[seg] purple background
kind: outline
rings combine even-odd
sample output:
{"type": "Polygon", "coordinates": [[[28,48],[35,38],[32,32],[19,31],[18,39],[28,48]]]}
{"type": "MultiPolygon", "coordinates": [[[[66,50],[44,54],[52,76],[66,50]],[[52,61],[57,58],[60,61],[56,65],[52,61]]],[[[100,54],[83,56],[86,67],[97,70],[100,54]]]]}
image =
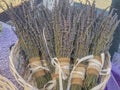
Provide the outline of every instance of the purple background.
{"type": "Polygon", "coordinates": [[[105,90],[120,90],[120,53],[115,53],[113,57],[112,64],[111,76],[108,82],[105,90]]]}

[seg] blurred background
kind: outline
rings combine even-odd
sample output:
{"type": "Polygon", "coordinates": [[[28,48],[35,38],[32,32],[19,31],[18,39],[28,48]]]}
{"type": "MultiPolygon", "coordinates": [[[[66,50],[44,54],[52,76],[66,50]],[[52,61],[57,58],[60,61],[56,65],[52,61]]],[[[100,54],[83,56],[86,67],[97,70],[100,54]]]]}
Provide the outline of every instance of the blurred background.
{"type": "MultiPolygon", "coordinates": [[[[112,0],[96,0],[96,6],[96,7],[100,9],[104,9],[110,6],[111,6],[111,4],[112,0]]],[[[1,21],[5,22],[9,20],[9,17],[4,13],[8,10],[4,11],[1,9],[0,10],[0,21],[1,21]]],[[[21,0],[6,0],[9,5],[11,1],[14,7],[15,8],[19,7],[21,4],[21,0]]],[[[74,0],[74,2],[78,2],[82,1],[84,3],[87,1],[85,0],[74,0]]],[[[5,7],[3,8],[6,8],[3,2],[1,1],[3,0],[0,0],[0,4],[3,6],[5,7]]],[[[51,0],[45,0],[43,1],[48,1],[50,3],[53,1],[51,0]]],[[[42,0],[37,0],[39,4],[41,1],[42,3],[42,0]]],[[[89,1],[92,2],[93,2],[94,0],[91,0],[89,1]]]]}

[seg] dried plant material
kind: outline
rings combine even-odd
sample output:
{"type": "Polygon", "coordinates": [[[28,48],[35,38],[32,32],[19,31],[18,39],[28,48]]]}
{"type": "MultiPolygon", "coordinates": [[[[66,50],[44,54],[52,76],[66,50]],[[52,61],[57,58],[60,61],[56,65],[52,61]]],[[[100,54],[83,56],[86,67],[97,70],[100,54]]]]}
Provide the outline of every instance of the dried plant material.
{"type": "Polygon", "coordinates": [[[70,58],[70,55],[73,49],[73,41],[75,36],[75,32],[72,26],[72,21],[73,21],[72,17],[72,13],[71,9],[72,10],[69,2],[67,1],[69,0],[63,1],[63,0],[58,2],[60,3],[54,7],[53,12],[52,18],[53,22],[54,37],[55,47],[56,56],[59,58],[60,57],[66,57],[70,58]]]}
{"type": "MultiPolygon", "coordinates": [[[[48,32],[54,32],[52,33],[53,37],[54,42],[51,44],[53,44],[55,53],[53,54],[51,54],[52,52],[48,46],[50,55],[52,58],[57,57],[58,61],[59,62],[60,62],[65,59],[67,58],[68,62],[67,62],[68,64],[67,65],[68,69],[67,67],[68,71],[69,71],[69,67],[70,61],[71,53],[73,49],[73,44],[75,35],[75,31],[72,26],[72,23],[71,23],[73,20],[72,13],[73,15],[73,9],[71,8],[74,8],[70,6],[69,0],[63,1],[65,0],[60,0],[58,4],[56,2],[51,14],[52,18],[51,22],[52,28],[48,30],[50,31],[48,32]]],[[[66,89],[67,85],[67,79],[64,79],[63,82],[63,88],[66,89]]],[[[56,78],[57,80],[56,90],[58,90],[60,86],[59,87],[59,82],[58,78],[56,78]]],[[[55,75],[52,76],[56,76],[56,74],[59,70],[57,70],[58,68],[57,64],[55,67],[55,72],[56,70],[58,71],[54,73],[55,75]]],[[[67,77],[69,76],[69,72],[67,74],[66,72],[67,77]]],[[[51,39],[52,37],[52,36],[50,37],[51,39]]],[[[63,66],[61,65],[60,65],[61,67],[63,66]]],[[[60,75],[58,74],[57,74],[58,76],[60,75]]],[[[64,67],[63,70],[64,72],[64,67]]]]}
{"type": "MultiPolygon", "coordinates": [[[[97,22],[96,20],[96,25],[95,29],[96,33],[94,37],[90,51],[91,53],[98,57],[97,60],[101,60],[100,56],[99,55],[103,52],[104,52],[108,51],[111,44],[111,43],[113,36],[114,31],[119,23],[118,19],[117,21],[117,16],[116,14],[113,16],[112,17],[113,11],[108,15],[102,16],[103,18],[97,22]]],[[[95,73],[96,71],[96,69],[92,68],[88,69],[87,69],[86,75],[87,74],[85,81],[85,90],[88,90],[92,88],[98,84],[99,72],[95,73]]],[[[99,16],[98,19],[100,19],[99,16]]],[[[90,65],[90,62],[89,63],[90,65]]],[[[88,66],[89,68],[89,65],[88,66]]]]}
{"type": "MultiPolygon", "coordinates": [[[[81,60],[81,58],[86,56],[89,55],[89,49],[92,42],[92,40],[94,36],[94,22],[96,18],[96,12],[95,5],[94,1],[92,5],[91,6],[89,0],[86,4],[87,5],[84,5],[80,4],[84,7],[77,9],[80,11],[76,17],[75,24],[76,24],[75,29],[77,33],[76,34],[74,45],[75,48],[74,51],[73,55],[75,60],[78,58],[80,58],[81,60]]],[[[77,89],[81,90],[83,86],[83,81],[85,80],[81,79],[79,80],[83,80],[81,82],[81,84],[75,85],[75,84],[71,86],[71,90],[73,90],[77,89]]],[[[86,71],[86,68],[81,66],[81,67],[78,68],[84,68],[86,71]]],[[[82,64],[86,65],[85,61],[84,63],[83,61],[82,64]]],[[[74,65],[73,66],[74,68],[74,65]]],[[[85,72],[84,73],[85,75],[85,72]]]]}
{"type": "Polygon", "coordinates": [[[77,20],[76,25],[76,33],[77,31],[75,41],[74,46],[75,44],[74,56],[75,60],[77,58],[81,58],[89,54],[89,48],[91,44],[94,34],[94,22],[96,18],[95,13],[96,11],[94,3],[93,4],[92,6],[88,5],[90,6],[84,6],[80,13],[78,14],[78,18],[75,20],[77,20]]]}
{"type": "MultiPolygon", "coordinates": [[[[23,2],[21,6],[20,6],[16,9],[13,8],[12,3],[9,5],[3,0],[4,4],[5,3],[9,10],[8,14],[9,14],[15,26],[15,32],[17,35],[19,39],[21,47],[22,47],[26,54],[28,59],[29,59],[30,69],[31,72],[35,74],[31,75],[36,79],[37,85],[38,88],[42,88],[50,79],[51,81],[51,77],[50,72],[46,71],[46,69],[42,69],[43,74],[40,74],[41,70],[41,68],[39,68],[35,71],[33,70],[37,67],[35,66],[40,67],[40,66],[42,67],[46,67],[47,65],[45,66],[41,64],[35,65],[31,65],[31,60],[33,63],[33,64],[37,62],[43,62],[43,61],[47,59],[44,54],[43,56],[41,53],[41,51],[44,53],[42,41],[42,39],[40,35],[41,31],[39,31],[43,29],[43,27],[40,28],[38,23],[37,22],[37,15],[35,15],[40,13],[38,12],[37,11],[37,6],[36,2],[33,3],[33,7],[32,8],[30,2],[23,0],[23,2]],[[36,60],[37,57],[37,61],[36,60]]],[[[38,22],[42,23],[42,19],[38,22]]],[[[46,64],[48,64],[47,61],[46,64]]],[[[45,20],[44,21],[45,23],[45,20]]]]}

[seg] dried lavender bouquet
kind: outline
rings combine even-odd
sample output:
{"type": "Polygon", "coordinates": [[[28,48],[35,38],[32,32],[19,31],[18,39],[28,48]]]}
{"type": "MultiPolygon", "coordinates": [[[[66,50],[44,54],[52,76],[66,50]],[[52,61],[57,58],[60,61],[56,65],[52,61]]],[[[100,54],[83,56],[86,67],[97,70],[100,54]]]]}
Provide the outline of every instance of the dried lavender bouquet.
{"type": "MultiPolygon", "coordinates": [[[[94,34],[93,29],[94,21],[96,18],[95,11],[96,13],[95,5],[94,1],[91,6],[88,1],[85,5],[83,5],[81,4],[82,7],[77,10],[80,11],[77,16],[77,17],[74,18],[77,20],[74,20],[75,22],[74,21],[75,25],[76,35],[74,43],[74,46],[75,48],[73,56],[74,56],[74,63],[73,68],[76,64],[76,62],[77,58],[81,59],[82,58],[88,55],[89,55],[89,50],[94,34]]],[[[83,62],[79,64],[73,72],[72,77],[71,84],[71,88],[69,89],[74,90],[82,90],[83,88],[85,75],[86,70],[86,66],[87,66],[86,62],[83,62]],[[84,76],[82,76],[82,75],[78,73],[78,76],[76,72],[84,73],[83,74],[84,76]],[[75,74],[74,72],[75,70],[75,74]]]]}
{"type": "MultiPolygon", "coordinates": [[[[112,39],[113,37],[114,31],[119,23],[118,18],[117,20],[117,16],[116,13],[113,17],[112,15],[113,13],[113,9],[110,14],[104,15],[106,14],[102,14],[96,19],[95,26],[95,35],[91,45],[90,52],[92,54],[96,56],[94,58],[100,62],[101,64],[102,62],[100,55],[100,54],[105,52],[108,51],[111,44],[112,39]]],[[[89,90],[94,87],[98,84],[99,72],[96,68],[93,67],[89,68],[90,63],[90,61],[87,69],[85,81],[84,86],[84,90],[89,90]]]]}
{"type": "MultiPolygon", "coordinates": [[[[73,19],[72,18],[72,13],[73,15],[72,10],[74,10],[70,8],[72,8],[70,5],[69,0],[59,0],[59,3],[55,2],[55,5],[52,11],[52,15],[51,13],[52,19],[52,23],[51,21],[52,28],[48,30],[52,30],[53,34],[53,41],[52,43],[54,47],[53,46],[55,53],[52,55],[50,55],[52,59],[53,59],[58,62],[56,63],[61,67],[63,71],[66,76],[64,79],[62,76],[63,82],[63,89],[66,90],[67,86],[68,79],[69,73],[70,56],[73,49],[73,43],[75,35],[75,29],[73,29],[72,23],[71,23],[73,19]],[[57,58],[54,58],[55,57],[57,58]]],[[[59,90],[59,88],[61,88],[59,81],[60,80],[59,78],[60,72],[59,74],[59,69],[57,65],[55,65],[55,71],[52,76],[53,76],[53,80],[57,80],[55,81],[57,82],[55,87],[54,88],[55,90],[59,90]]],[[[48,46],[49,52],[50,53],[52,52],[48,46]]]]}
{"type": "MultiPolygon", "coordinates": [[[[41,50],[43,51],[41,42],[42,44],[41,37],[39,35],[41,31],[38,30],[40,29],[44,29],[42,28],[38,28],[38,24],[36,20],[37,16],[35,15],[40,13],[38,12],[37,11],[37,6],[35,2],[34,1],[33,7],[31,7],[30,2],[27,2],[23,0],[21,1],[24,1],[21,6],[17,10],[13,8],[12,4],[10,5],[7,4],[6,1],[3,0],[3,1],[6,5],[10,11],[10,12],[7,13],[10,15],[10,16],[12,20],[15,25],[16,28],[15,33],[16,33],[18,37],[20,42],[21,42],[21,46],[25,51],[28,57],[29,61],[30,70],[31,70],[33,75],[32,76],[35,78],[37,85],[38,88],[42,88],[51,78],[51,76],[49,72],[50,71],[44,70],[40,68],[37,70],[36,70],[34,74],[33,73],[32,69],[36,68],[36,66],[38,67],[40,66],[48,68],[47,67],[47,62],[45,61],[46,57],[45,56],[41,54],[41,50]]],[[[42,22],[42,21],[43,20],[39,21],[42,22]]]]}

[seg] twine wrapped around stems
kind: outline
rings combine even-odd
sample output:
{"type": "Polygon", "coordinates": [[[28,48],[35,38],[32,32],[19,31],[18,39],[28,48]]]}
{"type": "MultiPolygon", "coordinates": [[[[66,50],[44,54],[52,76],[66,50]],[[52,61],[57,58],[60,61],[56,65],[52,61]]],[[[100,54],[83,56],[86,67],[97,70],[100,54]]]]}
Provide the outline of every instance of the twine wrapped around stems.
{"type": "Polygon", "coordinates": [[[70,59],[68,58],[62,58],[56,59],[58,58],[54,58],[50,59],[53,60],[51,62],[52,64],[55,68],[55,73],[52,74],[52,78],[53,76],[52,80],[47,83],[46,84],[44,87],[45,89],[50,90],[64,90],[68,87],[64,87],[67,85],[64,86],[64,84],[67,84],[67,80],[69,73],[69,63],[70,59]]]}
{"type": "MultiPolygon", "coordinates": [[[[40,58],[38,57],[33,57],[35,58],[31,58],[29,61],[28,67],[29,66],[30,67],[29,70],[32,71],[32,72],[28,78],[28,82],[30,80],[32,76],[34,77],[37,83],[37,85],[39,88],[43,88],[44,84],[48,82],[51,78],[45,75],[48,75],[50,73],[48,67],[47,68],[47,64],[46,60],[40,60],[40,58]],[[43,78],[44,78],[44,79],[43,80],[43,78]]],[[[51,76],[51,75],[50,74],[50,76],[51,76]]]]}
{"type": "Polygon", "coordinates": [[[67,83],[67,79],[69,75],[70,72],[69,71],[70,63],[70,59],[68,58],[59,58],[55,60],[56,61],[52,63],[56,65],[54,65],[55,67],[55,73],[53,75],[53,80],[57,79],[56,80],[57,86],[56,85],[55,90],[59,90],[59,89],[60,87],[61,89],[60,90],[65,90],[67,88],[66,83],[67,83]],[[63,87],[62,89],[61,87],[63,87]],[[61,84],[61,82],[62,82],[62,83],[61,84]],[[65,85],[66,86],[64,86],[64,85],[65,85]]]}
{"type": "MultiPolygon", "coordinates": [[[[36,0],[32,3],[31,1],[23,0],[21,0],[21,6],[17,8],[18,9],[13,8],[12,3],[12,1],[9,6],[5,0],[2,0],[5,4],[9,10],[10,11],[6,13],[11,17],[11,21],[12,20],[14,24],[16,29],[14,30],[17,35],[18,36],[21,47],[25,52],[25,53],[27,56],[28,63],[31,58],[41,57],[40,58],[39,60],[49,60],[45,50],[44,45],[42,39],[42,35],[41,33],[43,29],[42,23],[45,23],[47,19],[45,16],[41,16],[44,14],[40,12],[39,9],[40,7],[42,10],[42,12],[44,12],[43,8],[41,8],[42,6],[39,7],[36,3],[36,0]],[[33,6],[31,8],[31,2],[33,6]]],[[[46,73],[47,74],[45,74],[41,76],[38,72],[38,75],[32,75],[35,76],[38,88],[40,88],[44,86],[44,84],[48,82],[51,78],[50,72],[46,72],[45,70],[42,71],[46,73]],[[40,76],[42,77],[39,77],[38,79],[38,76],[40,76]]],[[[49,61],[45,63],[49,64],[47,65],[50,66],[49,61]]],[[[3,7],[2,7],[3,9],[5,8],[3,7]]]]}
{"type": "MultiPolygon", "coordinates": [[[[96,33],[90,46],[90,53],[95,54],[93,55],[97,56],[97,58],[96,63],[99,59],[99,63],[101,63],[102,58],[100,58],[100,54],[101,52],[105,52],[108,51],[111,44],[112,39],[113,37],[114,31],[117,27],[117,25],[118,25],[120,21],[118,21],[116,13],[113,17],[112,15],[113,13],[113,9],[106,17],[106,15],[101,13],[103,15],[101,15],[97,18],[95,19],[98,20],[95,24],[96,24],[95,28],[94,26],[95,30],[96,33]]],[[[85,90],[88,90],[97,85],[98,83],[99,76],[98,75],[99,71],[97,69],[93,68],[92,67],[92,69],[88,67],[90,69],[88,69],[84,84],[84,86],[85,90]]],[[[98,66],[97,65],[99,66],[99,64],[94,63],[94,67],[98,66]]],[[[89,62],[90,64],[94,62],[89,62]]],[[[92,66],[93,67],[93,63],[92,66]]]]}
{"type": "MultiPolygon", "coordinates": [[[[73,43],[75,35],[75,33],[73,27],[71,26],[71,22],[73,18],[72,17],[72,12],[71,12],[72,10],[70,6],[69,0],[59,0],[58,5],[56,0],[55,2],[56,2],[54,7],[52,11],[51,12],[52,19],[50,23],[52,23],[51,26],[52,29],[48,29],[45,27],[44,31],[43,32],[44,41],[49,55],[51,59],[51,63],[53,59],[53,58],[56,59],[54,58],[55,56],[58,62],[56,63],[55,69],[56,69],[55,71],[59,68],[58,72],[59,70],[61,71],[60,67],[61,68],[65,66],[63,64],[62,66],[60,62],[60,66],[59,64],[56,64],[62,60],[60,60],[58,59],[64,58],[68,58],[69,62],[67,63],[70,64],[70,60],[71,56],[70,56],[73,49],[73,43]],[[53,36],[52,38],[52,34],[50,38],[54,39],[52,43],[54,47],[53,48],[55,52],[56,53],[52,54],[54,52],[50,50],[52,49],[48,47],[49,44],[47,44],[48,42],[46,39],[47,35],[45,35],[45,32],[47,32],[47,30],[49,30],[49,32],[53,32],[53,36]]],[[[61,84],[59,81],[59,79],[60,79],[61,82],[61,79],[59,78],[55,78],[57,79],[57,82],[55,88],[57,90],[59,90],[59,87],[60,89],[62,85],[61,84]]],[[[63,79],[62,82],[64,83],[62,88],[65,90],[67,86],[67,81],[68,81],[67,79],[63,79]]],[[[62,76],[61,75],[60,72],[58,77],[62,76]]],[[[66,69],[61,70],[63,71],[66,69]]],[[[67,66],[68,68],[69,66],[69,65],[67,66]]],[[[57,72],[53,73],[56,74],[56,73],[57,72]]],[[[68,71],[67,75],[69,73],[68,71]]],[[[69,72],[69,67],[68,69],[69,72]]]]}
{"type": "MultiPolygon", "coordinates": [[[[95,3],[94,1],[91,5],[89,1],[90,0],[86,0],[86,4],[84,5],[81,4],[83,3],[79,3],[78,14],[77,12],[75,24],[76,26],[75,25],[76,34],[74,42],[74,47],[75,47],[73,51],[73,55],[72,55],[74,59],[74,63],[76,63],[77,58],[81,58],[86,56],[89,55],[89,49],[92,42],[92,40],[94,36],[95,32],[94,34],[94,23],[96,19],[96,15],[97,16],[95,12],[96,12],[95,3]]],[[[82,90],[82,89],[84,86],[84,84],[80,85],[81,84],[73,84],[71,88],[71,90],[77,90],[74,88],[80,89],[78,90],[82,90]]],[[[80,62],[83,64],[87,66],[87,63],[85,62],[80,62]]],[[[87,71],[83,72],[83,74],[87,73],[85,72],[87,71]]],[[[82,84],[83,82],[85,80],[82,80],[82,84]]]]}
{"type": "MultiPolygon", "coordinates": [[[[90,89],[93,88],[93,85],[96,86],[97,84],[96,82],[98,79],[99,78],[99,74],[100,74],[101,69],[102,69],[104,63],[104,58],[103,59],[101,59],[102,56],[100,57],[99,56],[95,56],[94,58],[89,60],[89,63],[87,68],[86,75],[88,76],[86,77],[86,81],[87,79],[90,79],[90,77],[88,78],[89,75],[92,75],[93,76],[93,78],[91,77],[91,79],[95,79],[93,80],[93,83],[90,82],[85,82],[85,85],[86,85],[85,87],[89,87],[90,89]],[[94,81],[95,80],[95,81],[94,81]],[[95,82],[95,83],[94,82],[95,82]],[[96,84],[95,83],[96,83],[96,84]]],[[[87,89],[87,88],[84,88],[87,89]]],[[[104,56],[103,56],[104,57],[104,56]]]]}
{"type": "Polygon", "coordinates": [[[87,73],[91,74],[95,74],[98,78],[99,76],[99,72],[101,71],[103,63],[100,57],[96,56],[95,55],[94,59],[89,60],[88,68],[87,69],[87,73]]]}
{"type": "Polygon", "coordinates": [[[76,68],[72,73],[71,87],[71,90],[78,90],[82,89],[81,86],[82,88],[84,77],[85,79],[85,73],[86,69],[84,64],[79,64],[78,68],[77,66],[76,68]]]}
{"type": "MultiPolygon", "coordinates": [[[[79,65],[82,63],[80,62],[83,62],[91,58],[93,58],[93,55],[88,55],[90,56],[86,56],[80,59],[77,59],[75,64],[70,74],[68,82],[67,90],[70,90],[70,88],[75,89],[73,87],[74,83],[72,86],[71,88],[72,81],[71,83],[72,78],[74,81],[74,77],[73,76],[75,71],[76,73],[76,69],[79,69],[79,65]]],[[[80,66],[80,69],[82,69],[82,71],[79,71],[80,75],[80,76],[76,78],[80,78],[78,79],[82,82],[80,83],[80,81],[78,85],[78,83],[74,86],[79,85],[75,88],[79,89],[77,88],[81,89],[80,85],[81,83],[82,84],[85,77],[84,74],[85,76],[85,66],[84,68],[82,64],[82,67],[80,66]]],[[[78,72],[78,71],[77,70],[77,72],[78,72]]]]}

